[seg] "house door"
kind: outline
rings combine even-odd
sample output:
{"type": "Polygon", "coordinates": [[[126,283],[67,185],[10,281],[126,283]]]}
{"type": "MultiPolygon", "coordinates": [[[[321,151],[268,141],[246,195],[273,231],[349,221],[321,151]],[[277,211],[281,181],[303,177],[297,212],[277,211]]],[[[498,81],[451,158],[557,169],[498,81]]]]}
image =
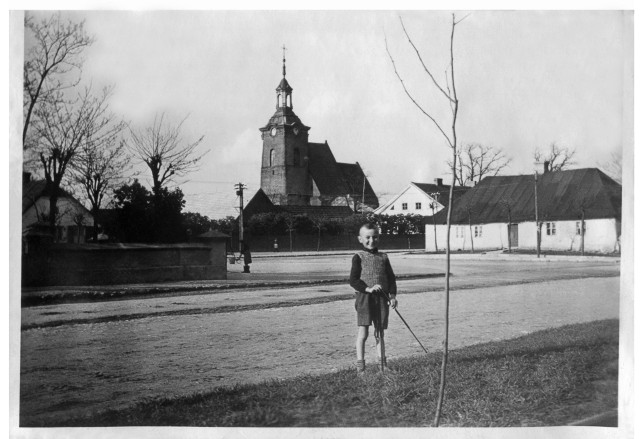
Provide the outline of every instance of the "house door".
{"type": "Polygon", "coordinates": [[[518,247],[518,224],[511,224],[509,229],[511,245],[513,247],[518,247]]]}

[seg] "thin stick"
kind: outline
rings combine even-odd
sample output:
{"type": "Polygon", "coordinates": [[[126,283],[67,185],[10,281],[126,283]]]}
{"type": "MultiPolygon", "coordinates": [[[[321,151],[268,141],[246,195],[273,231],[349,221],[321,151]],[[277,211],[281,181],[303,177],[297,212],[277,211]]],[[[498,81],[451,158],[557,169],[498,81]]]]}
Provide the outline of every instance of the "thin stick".
{"type": "MultiPolygon", "coordinates": [[[[409,325],[405,320],[397,309],[397,307],[393,308],[396,312],[407,328],[419,344],[426,354],[428,354],[427,350],[422,344],[415,334],[411,329],[409,325]]],[[[386,292],[382,291],[386,298],[386,299],[390,301],[390,299],[386,292]]]]}

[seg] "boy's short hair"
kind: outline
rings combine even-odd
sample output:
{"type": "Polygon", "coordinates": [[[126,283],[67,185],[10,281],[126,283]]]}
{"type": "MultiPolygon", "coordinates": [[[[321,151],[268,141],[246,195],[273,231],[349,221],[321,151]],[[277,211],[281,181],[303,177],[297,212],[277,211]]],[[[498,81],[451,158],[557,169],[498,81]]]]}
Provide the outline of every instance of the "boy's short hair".
{"type": "Polygon", "coordinates": [[[378,226],[374,223],[372,222],[366,222],[362,224],[358,230],[359,231],[363,229],[373,230],[376,231],[378,230],[378,226]]]}

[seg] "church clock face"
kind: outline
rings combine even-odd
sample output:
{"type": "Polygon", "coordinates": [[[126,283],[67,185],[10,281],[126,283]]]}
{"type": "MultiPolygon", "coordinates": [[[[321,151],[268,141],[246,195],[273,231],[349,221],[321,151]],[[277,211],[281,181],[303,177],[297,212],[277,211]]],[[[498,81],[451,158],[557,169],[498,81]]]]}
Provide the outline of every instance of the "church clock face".
{"type": "Polygon", "coordinates": [[[277,131],[276,127],[273,127],[270,132],[271,136],[275,136],[277,132],[277,131]]]}

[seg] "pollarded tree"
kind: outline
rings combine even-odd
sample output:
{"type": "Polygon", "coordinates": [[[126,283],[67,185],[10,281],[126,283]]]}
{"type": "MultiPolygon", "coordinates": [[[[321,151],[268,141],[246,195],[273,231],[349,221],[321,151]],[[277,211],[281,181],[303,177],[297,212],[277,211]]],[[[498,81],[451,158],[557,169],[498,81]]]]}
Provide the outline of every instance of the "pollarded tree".
{"type": "Polygon", "coordinates": [[[453,46],[456,27],[466,16],[459,20],[452,13],[449,53],[449,64],[445,71],[445,87],[438,81],[424,62],[421,54],[408,33],[401,17],[400,23],[408,42],[413,49],[422,68],[451,111],[451,118],[448,122],[451,130],[445,131],[443,123],[437,121],[431,113],[424,108],[407,88],[396,67],[395,62],[387,45],[387,52],[393,66],[394,71],[400,82],[407,96],[418,109],[442,135],[451,150],[451,162],[452,182],[450,187],[447,211],[446,254],[444,328],[443,351],[441,370],[441,376],[439,392],[434,420],[434,426],[439,426],[446,383],[446,370],[448,359],[449,322],[450,280],[450,240],[451,218],[453,199],[453,191],[456,181],[458,150],[456,126],[459,104],[456,88],[454,69],[454,55],[453,46]]]}
{"type": "MultiPolygon", "coordinates": [[[[458,185],[465,186],[470,183],[481,181],[485,176],[493,176],[497,175],[506,167],[510,164],[511,159],[505,155],[501,149],[496,149],[490,146],[486,146],[479,143],[469,143],[458,150],[456,180],[458,185]]],[[[450,169],[453,164],[450,160],[447,164],[450,169]]]]}
{"type": "Polygon", "coordinates": [[[129,126],[129,138],[126,142],[129,149],[134,156],[148,167],[152,176],[152,190],[155,194],[170,181],[183,177],[190,172],[197,170],[201,159],[207,153],[197,154],[196,149],[203,140],[203,136],[193,142],[183,141],[181,132],[183,123],[186,121],[186,117],[175,126],[166,120],[165,113],[155,116],[152,126],[142,129],[135,129],[129,126]]]}
{"type": "Polygon", "coordinates": [[[74,70],[79,74],[83,61],[81,55],[85,48],[93,43],[93,39],[84,31],[84,23],[75,23],[71,21],[63,22],[59,13],[37,22],[31,14],[25,12],[25,56],[23,74],[24,78],[23,87],[24,98],[23,103],[24,116],[22,137],[23,141],[23,148],[27,147],[27,136],[36,109],[39,104],[48,100],[58,100],[62,91],[78,84],[78,78],[73,79],[71,75],[74,70]]]}
{"type": "Polygon", "coordinates": [[[97,226],[99,213],[105,195],[112,192],[126,178],[126,174],[130,167],[130,159],[126,153],[125,145],[120,138],[121,133],[125,126],[124,122],[117,121],[113,113],[103,115],[98,119],[91,122],[91,126],[74,159],[71,164],[72,179],[81,189],[89,204],[94,220],[93,239],[97,241],[97,226]]]}
{"type": "MultiPolygon", "coordinates": [[[[42,166],[46,183],[46,191],[49,196],[50,212],[56,212],[57,202],[62,181],[69,168],[85,141],[100,136],[110,119],[107,115],[108,106],[107,101],[110,93],[109,89],[104,89],[100,95],[94,97],[89,87],[82,92],[74,102],[63,100],[43,101],[35,111],[38,121],[34,124],[39,140],[35,148],[42,166]]],[[[56,226],[53,214],[49,221],[52,229],[56,226]]]]}

